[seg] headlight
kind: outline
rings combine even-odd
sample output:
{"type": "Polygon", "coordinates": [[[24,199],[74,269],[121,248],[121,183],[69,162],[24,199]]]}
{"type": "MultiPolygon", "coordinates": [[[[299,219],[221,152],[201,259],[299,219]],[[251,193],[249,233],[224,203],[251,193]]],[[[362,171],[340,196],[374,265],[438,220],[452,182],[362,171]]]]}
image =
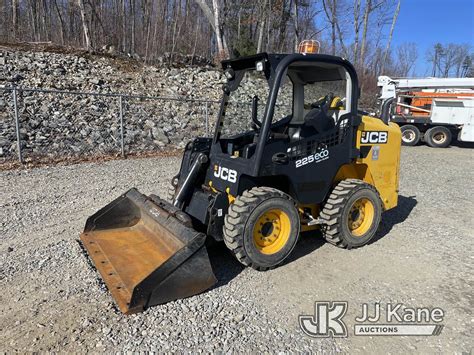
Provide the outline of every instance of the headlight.
{"type": "Polygon", "coordinates": [[[172,184],[172,186],[177,187],[178,185],[179,179],[178,177],[174,177],[171,182],[172,184]]]}
{"type": "Polygon", "coordinates": [[[224,73],[226,77],[229,81],[234,79],[235,75],[235,73],[233,69],[226,69],[224,73]]]}
{"type": "Polygon", "coordinates": [[[230,93],[230,89],[228,85],[227,84],[223,84],[222,86],[222,90],[223,90],[225,94],[229,94],[230,93]]]}

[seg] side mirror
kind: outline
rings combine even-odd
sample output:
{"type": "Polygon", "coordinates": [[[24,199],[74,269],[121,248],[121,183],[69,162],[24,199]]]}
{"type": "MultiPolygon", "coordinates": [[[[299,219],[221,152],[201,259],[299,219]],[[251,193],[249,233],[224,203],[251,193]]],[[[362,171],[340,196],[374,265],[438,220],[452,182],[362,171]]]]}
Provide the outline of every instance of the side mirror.
{"type": "Polygon", "coordinates": [[[381,117],[380,117],[383,122],[388,125],[390,116],[390,112],[391,106],[395,99],[396,98],[390,98],[384,100],[381,106],[381,117]]]}

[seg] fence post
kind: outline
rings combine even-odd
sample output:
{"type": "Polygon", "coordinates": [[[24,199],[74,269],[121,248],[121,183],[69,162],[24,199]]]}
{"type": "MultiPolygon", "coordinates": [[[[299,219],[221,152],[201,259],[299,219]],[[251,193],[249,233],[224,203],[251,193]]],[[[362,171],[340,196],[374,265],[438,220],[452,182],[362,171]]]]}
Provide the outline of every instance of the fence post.
{"type": "Polygon", "coordinates": [[[23,163],[23,160],[21,148],[20,129],[19,114],[18,110],[17,95],[17,90],[16,86],[13,86],[13,90],[12,92],[13,96],[14,114],[15,120],[16,134],[17,142],[18,158],[20,163],[23,163]]]}
{"type": "Polygon", "coordinates": [[[119,106],[120,112],[119,110],[120,122],[121,141],[121,153],[122,157],[125,157],[124,144],[124,135],[123,116],[123,102],[122,95],[120,95],[119,98],[119,106]]]}
{"type": "Polygon", "coordinates": [[[210,135],[209,131],[209,127],[208,110],[208,103],[210,102],[206,101],[205,108],[205,120],[206,132],[206,136],[209,136],[210,135]]]}

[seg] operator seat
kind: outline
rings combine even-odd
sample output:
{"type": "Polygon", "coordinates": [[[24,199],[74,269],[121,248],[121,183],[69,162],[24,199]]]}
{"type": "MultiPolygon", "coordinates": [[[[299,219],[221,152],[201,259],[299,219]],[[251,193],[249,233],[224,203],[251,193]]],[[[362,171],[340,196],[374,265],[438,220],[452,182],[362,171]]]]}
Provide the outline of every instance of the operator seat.
{"type": "Polygon", "coordinates": [[[312,128],[317,133],[321,133],[331,129],[335,127],[335,123],[333,118],[324,110],[320,108],[313,108],[308,112],[304,118],[303,130],[312,128]]]}
{"type": "Polygon", "coordinates": [[[339,109],[341,99],[334,97],[334,93],[330,93],[311,105],[311,110],[305,115],[303,124],[301,128],[300,136],[304,138],[328,131],[335,127],[335,120],[333,117],[333,111],[339,109]]]}

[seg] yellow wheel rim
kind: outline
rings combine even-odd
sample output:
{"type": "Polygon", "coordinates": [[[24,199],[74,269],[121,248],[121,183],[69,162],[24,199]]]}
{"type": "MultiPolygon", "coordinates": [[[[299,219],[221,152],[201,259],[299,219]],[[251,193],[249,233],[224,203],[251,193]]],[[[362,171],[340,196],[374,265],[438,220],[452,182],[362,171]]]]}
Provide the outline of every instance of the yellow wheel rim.
{"type": "Polygon", "coordinates": [[[352,206],[349,212],[348,221],[349,229],[354,237],[361,237],[368,232],[372,225],[374,220],[375,213],[375,209],[373,203],[369,200],[365,198],[360,199],[355,201],[352,206]]]}
{"type": "Polygon", "coordinates": [[[264,212],[260,215],[253,229],[253,236],[254,244],[261,253],[269,255],[279,252],[286,244],[290,236],[291,228],[290,218],[286,213],[278,209],[273,209],[264,212]]]}

